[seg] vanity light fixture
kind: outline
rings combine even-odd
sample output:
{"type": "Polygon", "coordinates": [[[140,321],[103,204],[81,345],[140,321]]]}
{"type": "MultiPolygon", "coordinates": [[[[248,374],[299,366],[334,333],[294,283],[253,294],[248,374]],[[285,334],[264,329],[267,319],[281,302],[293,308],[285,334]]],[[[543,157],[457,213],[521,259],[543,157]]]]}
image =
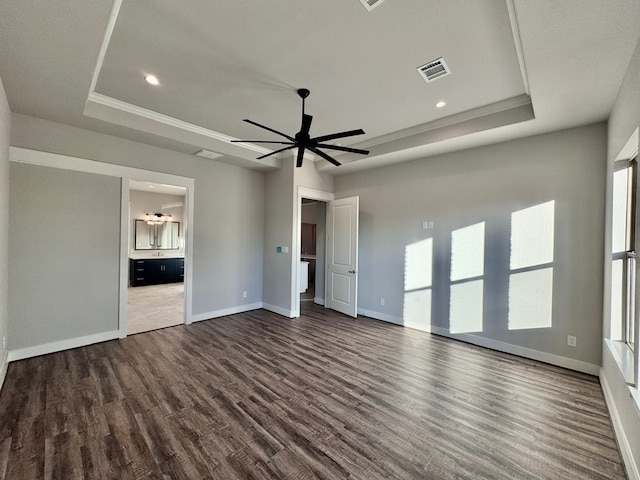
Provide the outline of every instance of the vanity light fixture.
{"type": "Polygon", "coordinates": [[[160,213],[148,213],[144,214],[146,215],[145,219],[148,225],[159,225],[169,221],[171,221],[171,215],[167,215],[160,213]]]}
{"type": "Polygon", "coordinates": [[[150,84],[155,86],[159,85],[159,81],[157,77],[153,75],[149,74],[144,76],[145,80],[150,84]]]}

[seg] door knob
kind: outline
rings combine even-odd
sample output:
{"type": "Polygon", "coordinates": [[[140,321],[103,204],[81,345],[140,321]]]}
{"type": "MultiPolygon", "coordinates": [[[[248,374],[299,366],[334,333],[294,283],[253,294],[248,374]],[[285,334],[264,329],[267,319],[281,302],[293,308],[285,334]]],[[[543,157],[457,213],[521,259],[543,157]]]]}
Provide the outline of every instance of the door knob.
{"type": "Polygon", "coordinates": [[[349,270],[348,273],[354,274],[357,272],[354,270],[349,270]]]}

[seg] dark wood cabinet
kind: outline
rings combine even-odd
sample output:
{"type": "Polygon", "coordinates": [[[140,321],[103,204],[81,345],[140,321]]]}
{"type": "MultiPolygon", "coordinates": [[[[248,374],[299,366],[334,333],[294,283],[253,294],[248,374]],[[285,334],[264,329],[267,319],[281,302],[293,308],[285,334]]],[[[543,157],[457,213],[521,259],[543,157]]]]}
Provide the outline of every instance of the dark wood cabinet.
{"type": "Polygon", "coordinates": [[[133,287],[147,285],[182,282],[184,281],[184,258],[158,258],[156,259],[130,259],[130,267],[129,285],[133,287]]]}

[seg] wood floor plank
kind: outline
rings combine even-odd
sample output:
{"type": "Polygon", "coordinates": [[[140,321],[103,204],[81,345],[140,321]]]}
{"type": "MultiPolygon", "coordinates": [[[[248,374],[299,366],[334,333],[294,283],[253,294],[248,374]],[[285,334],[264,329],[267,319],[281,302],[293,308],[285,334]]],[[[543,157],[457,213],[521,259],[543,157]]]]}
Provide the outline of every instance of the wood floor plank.
{"type": "Polygon", "coordinates": [[[373,479],[394,478],[456,479],[625,479],[625,473],[600,385],[595,377],[365,318],[355,320],[305,301],[301,318],[289,319],[261,310],[151,332],[10,364],[0,398],[0,479],[92,478],[125,480],[178,479],[373,479]]]}

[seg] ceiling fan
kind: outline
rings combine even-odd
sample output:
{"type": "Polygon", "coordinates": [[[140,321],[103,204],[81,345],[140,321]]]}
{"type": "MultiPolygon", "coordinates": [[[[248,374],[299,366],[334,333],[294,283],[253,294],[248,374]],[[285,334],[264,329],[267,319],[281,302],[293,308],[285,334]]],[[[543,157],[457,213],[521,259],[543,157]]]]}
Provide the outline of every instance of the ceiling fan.
{"type": "Polygon", "coordinates": [[[305,99],[309,96],[310,92],[308,89],[303,88],[296,90],[302,101],[302,119],[300,131],[293,137],[248,119],[243,119],[243,121],[277,134],[287,139],[289,141],[247,140],[231,140],[231,142],[258,143],[267,143],[285,145],[287,146],[257,158],[262,159],[293,148],[298,148],[296,167],[301,167],[305,150],[308,150],[337,166],[342,164],[320,149],[326,149],[367,155],[369,151],[365,150],[323,143],[331,140],[364,134],[365,133],[362,129],[347,131],[311,138],[309,132],[313,116],[305,114],[305,99]]]}

